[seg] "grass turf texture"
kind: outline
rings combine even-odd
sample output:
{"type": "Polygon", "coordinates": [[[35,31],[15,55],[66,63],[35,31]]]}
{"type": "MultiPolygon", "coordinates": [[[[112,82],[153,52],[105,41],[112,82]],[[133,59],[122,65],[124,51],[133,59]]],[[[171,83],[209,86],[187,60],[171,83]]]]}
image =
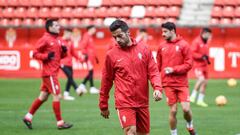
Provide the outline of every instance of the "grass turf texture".
{"type": "MultiPolygon", "coordinates": [[[[110,110],[111,114],[109,120],[103,119],[100,115],[98,107],[98,95],[92,95],[88,93],[78,98],[72,89],[70,94],[76,97],[76,101],[66,101],[62,100],[61,105],[62,115],[65,121],[73,123],[75,125],[72,129],[61,131],[57,130],[56,123],[51,104],[51,96],[48,100],[37,112],[33,120],[33,130],[28,130],[22,121],[22,119],[32,102],[39,94],[39,88],[41,81],[40,79],[2,79],[0,81],[0,127],[1,135],[45,135],[49,134],[54,135],[81,135],[85,134],[90,135],[116,135],[123,134],[118,119],[117,114],[114,108],[113,96],[111,96],[110,103],[110,110]]],[[[200,107],[195,104],[191,105],[193,113],[195,127],[199,135],[235,135],[240,133],[240,93],[239,86],[231,88],[227,86],[226,80],[209,80],[209,83],[206,94],[206,102],[209,103],[209,107],[205,108],[200,107]],[[219,95],[224,95],[228,100],[227,106],[222,107],[215,106],[215,97],[219,95]]],[[[169,110],[164,99],[160,102],[153,102],[151,91],[150,96],[151,129],[151,135],[169,135],[168,116],[168,112],[169,110]]],[[[178,131],[179,135],[186,135],[188,134],[185,128],[185,123],[180,106],[179,105],[178,114],[178,131]]],[[[60,80],[63,92],[66,80],[60,80]]],[[[190,84],[190,88],[192,89],[195,81],[191,79],[190,84]]],[[[100,84],[98,80],[96,84],[98,88],[100,84]]],[[[113,89],[110,94],[113,95],[113,89]]]]}

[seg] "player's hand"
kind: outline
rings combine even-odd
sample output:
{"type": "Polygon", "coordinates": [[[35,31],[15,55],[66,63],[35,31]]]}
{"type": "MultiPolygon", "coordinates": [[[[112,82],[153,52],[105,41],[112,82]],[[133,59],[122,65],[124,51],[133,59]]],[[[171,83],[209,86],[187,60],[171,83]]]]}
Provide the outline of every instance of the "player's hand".
{"type": "Polygon", "coordinates": [[[164,70],[165,74],[169,74],[173,73],[173,68],[171,67],[168,67],[164,68],[164,70]]]}
{"type": "Polygon", "coordinates": [[[106,118],[104,119],[109,119],[109,117],[110,113],[108,109],[106,110],[101,110],[101,113],[102,117],[106,118]]]}
{"type": "Polygon", "coordinates": [[[67,47],[63,45],[61,46],[63,53],[66,53],[68,49],[67,48],[67,47]]]}
{"type": "Polygon", "coordinates": [[[204,55],[203,54],[202,59],[207,61],[208,64],[212,64],[211,63],[209,59],[209,56],[205,55],[204,55]]]}
{"type": "Polygon", "coordinates": [[[156,101],[160,101],[162,98],[162,93],[158,90],[154,90],[153,95],[154,100],[156,101]]]}
{"type": "Polygon", "coordinates": [[[83,57],[84,61],[88,61],[88,55],[87,54],[83,54],[83,57]]]}
{"type": "Polygon", "coordinates": [[[49,52],[48,55],[48,59],[51,60],[54,58],[55,54],[55,52],[49,52]]]}
{"type": "Polygon", "coordinates": [[[95,56],[96,63],[99,64],[99,59],[96,57],[95,56]]]}

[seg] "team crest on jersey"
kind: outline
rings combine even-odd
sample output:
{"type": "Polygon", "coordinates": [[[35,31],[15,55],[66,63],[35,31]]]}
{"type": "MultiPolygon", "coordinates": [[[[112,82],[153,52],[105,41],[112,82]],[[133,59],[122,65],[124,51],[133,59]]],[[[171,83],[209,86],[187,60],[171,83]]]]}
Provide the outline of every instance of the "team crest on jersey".
{"type": "Polygon", "coordinates": [[[161,51],[167,50],[166,49],[166,48],[162,48],[161,51]]]}
{"type": "Polygon", "coordinates": [[[50,44],[51,46],[54,45],[54,42],[51,42],[50,44]]]}
{"type": "Polygon", "coordinates": [[[141,61],[142,59],[142,54],[140,53],[138,53],[138,57],[141,61]]]}
{"type": "Polygon", "coordinates": [[[177,44],[176,49],[176,51],[179,51],[179,46],[177,44]]]}
{"type": "Polygon", "coordinates": [[[58,90],[59,89],[58,85],[55,85],[55,89],[58,90]]]}

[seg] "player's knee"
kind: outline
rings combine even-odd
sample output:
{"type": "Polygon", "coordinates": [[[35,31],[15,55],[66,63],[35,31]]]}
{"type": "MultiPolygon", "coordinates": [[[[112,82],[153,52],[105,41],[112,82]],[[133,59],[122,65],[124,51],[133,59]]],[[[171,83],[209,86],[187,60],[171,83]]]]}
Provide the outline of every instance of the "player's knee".
{"type": "Polygon", "coordinates": [[[177,109],[171,109],[170,112],[171,115],[176,116],[177,114],[177,109]]]}
{"type": "Polygon", "coordinates": [[[126,135],[137,135],[136,128],[135,126],[128,126],[130,127],[126,127],[124,130],[126,135]]]}
{"type": "Polygon", "coordinates": [[[53,94],[53,101],[60,101],[61,95],[60,94],[56,95],[58,94],[53,94]]]}
{"type": "Polygon", "coordinates": [[[185,113],[185,114],[190,112],[190,108],[188,107],[183,107],[183,113],[185,113]]]}

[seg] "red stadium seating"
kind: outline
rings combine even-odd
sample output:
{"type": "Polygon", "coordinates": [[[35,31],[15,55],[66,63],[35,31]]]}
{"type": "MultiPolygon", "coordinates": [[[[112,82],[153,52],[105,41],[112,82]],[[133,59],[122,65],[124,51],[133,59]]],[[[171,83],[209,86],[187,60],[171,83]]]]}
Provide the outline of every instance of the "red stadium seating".
{"type": "Polygon", "coordinates": [[[33,6],[38,7],[43,6],[43,0],[30,0],[31,6],[33,6]]]}
{"type": "MultiPolygon", "coordinates": [[[[54,18],[60,18],[61,16],[61,8],[57,7],[53,7],[52,9],[51,7],[51,12],[50,16],[54,18]]],[[[69,15],[70,15],[70,14],[69,13],[69,15]]]]}
{"type": "Polygon", "coordinates": [[[218,18],[222,17],[222,8],[219,6],[214,6],[211,14],[212,17],[220,17],[218,18]]]}
{"type": "Polygon", "coordinates": [[[45,22],[45,20],[40,18],[38,19],[36,19],[34,23],[36,26],[44,26],[45,22]]]}
{"type": "Polygon", "coordinates": [[[44,6],[54,6],[55,5],[54,0],[44,0],[42,1],[44,6]]]}
{"type": "Polygon", "coordinates": [[[77,0],[65,0],[66,6],[76,6],[77,4],[77,0]]]}
{"type": "Polygon", "coordinates": [[[27,18],[28,19],[24,19],[22,23],[24,26],[33,26],[34,22],[33,19],[27,18]]]}
{"type": "Polygon", "coordinates": [[[158,8],[157,6],[155,13],[156,11],[156,17],[166,17],[167,16],[167,12],[165,11],[167,11],[167,7],[165,6],[159,6],[158,8]]]}
{"type": "Polygon", "coordinates": [[[95,10],[95,8],[91,8],[93,7],[89,8],[85,8],[82,13],[83,15],[83,17],[92,18],[96,17],[95,10]]]}
{"type": "Polygon", "coordinates": [[[76,0],[78,1],[75,0],[75,7],[77,5],[78,6],[82,6],[86,7],[88,3],[88,0],[76,0]]]}
{"type": "Polygon", "coordinates": [[[59,22],[61,26],[65,27],[69,25],[69,20],[64,18],[62,19],[60,19],[59,22]]]}
{"type": "Polygon", "coordinates": [[[107,17],[108,13],[108,9],[107,11],[108,8],[104,7],[99,7],[101,8],[98,8],[95,10],[96,16],[101,18],[106,17],[107,17]]]}
{"type": "Polygon", "coordinates": [[[225,5],[224,4],[224,0],[214,0],[214,5],[221,6],[225,5]]]}
{"type": "Polygon", "coordinates": [[[232,6],[236,6],[237,4],[237,0],[222,0],[225,2],[223,3],[225,7],[225,5],[232,6]]]}
{"type": "Polygon", "coordinates": [[[8,26],[10,24],[10,20],[9,20],[5,18],[1,19],[0,22],[1,26],[8,26]]]}
{"type": "Polygon", "coordinates": [[[232,24],[232,20],[228,18],[223,18],[220,20],[220,24],[227,25],[228,25],[232,24]]]}
{"type": "Polygon", "coordinates": [[[16,18],[12,20],[12,25],[16,27],[20,26],[22,22],[22,20],[17,18],[16,18]]]}
{"type": "Polygon", "coordinates": [[[146,8],[146,12],[145,16],[148,17],[152,17],[156,16],[156,11],[154,6],[147,6],[146,8]]]}
{"type": "Polygon", "coordinates": [[[93,20],[89,18],[85,18],[81,20],[82,24],[85,26],[92,25],[93,24],[93,20]]]}
{"type": "Polygon", "coordinates": [[[93,20],[93,24],[99,26],[103,25],[103,19],[99,18],[93,20]]]}
{"type": "Polygon", "coordinates": [[[20,5],[19,0],[5,0],[5,4],[6,2],[8,6],[14,6],[15,7],[19,5],[19,3],[20,5]]]}
{"type": "Polygon", "coordinates": [[[112,6],[113,5],[111,1],[112,0],[102,0],[102,6],[112,6]]]}
{"type": "Polygon", "coordinates": [[[74,16],[74,14],[72,14],[76,11],[72,11],[74,10],[70,7],[65,7],[63,8],[61,14],[62,12],[61,16],[65,18],[70,18],[74,16]]]}
{"type": "Polygon", "coordinates": [[[12,18],[14,14],[14,8],[12,7],[5,7],[7,8],[3,9],[3,13],[2,11],[3,15],[3,17],[8,18],[12,18]]]}
{"type": "Polygon", "coordinates": [[[177,6],[172,6],[167,9],[167,13],[168,17],[173,17],[177,18],[180,14],[180,8],[177,6]]]}
{"type": "Polygon", "coordinates": [[[211,20],[209,22],[210,25],[218,25],[220,22],[218,18],[211,18],[211,20]]]}
{"type": "Polygon", "coordinates": [[[50,17],[50,9],[46,7],[41,7],[38,14],[39,14],[39,17],[44,18],[50,17]]]}
{"type": "Polygon", "coordinates": [[[170,4],[174,6],[182,6],[183,2],[183,0],[169,0],[170,4]]]}
{"type": "Polygon", "coordinates": [[[80,19],[74,18],[69,21],[69,25],[74,26],[76,26],[80,24],[81,23],[80,19]]]}
{"type": "Polygon", "coordinates": [[[19,5],[22,6],[30,6],[31,5],[31,1],[27,0],[19,0],[19,5]]]}
{"type": "Polygon", "coordinates": [[[14,14],[15,17],[20,18],[25,18],[26,16],[27,11],[26,8],[22,7],[17,7],[19,8],[15,9],[14,14]]]}
{"type": "Polygon", "coordinates": [[[240,18],[234,18],[232,22],[232,23],[236,25],[240,25],[240,18]]]}
{"type": "Polygon", "coordinates": [[[234,15],[236,17],[240,17],[240,6],[239,6],[235,8],[234,15]]]}
{"type": "Polygon", "coordinates": [[[31,7],[27,9],[27,13],[26,14],[25,13],[26,17],[32,18],[35,18],[39,16],[38,13],[38,9],[35,7],[31,7]]]}
{"type": "Polygon", "coordinates": [[[234,8],[231,6],[225,6],[222,12],[222,16],[225,17],[233,17],[234,15],[234,8]]]}
{"type": "MultiPolygon", "coordinates": [[[[108,8],[107,12],[106,13],[107,16],[105,17],[121,17],[121,14],[118,12],[122,9],[120,8],[115,6],[113,7],[108,8]]],[[[127,13],[126,12],[126,14],[127,14],[127,13]]],[[[130,16],[130,13],[129,14],[130,16]]]]}
{"type": "MultiPolygon", "coordinates": [[[[73,17],[78,18],[84,17],[83,16],[83,14],[82,13],[84,9],[81,7],[75,7],[77,8],[73,9],[73,13],[72,11],[73,15],[73,17]]],[[[71,14],[70,12],[69,14],[71,14]]],[[[66,13],[67,13],[67,12],[66,11],[66,13]]]]}
{"type": "Polygon", "coordinates": [[[65,6],[65,4],[66,0],[55,0],[55,6],[65,6]]]}
{"type": "MultiPolygon", "coordinates": [[[[7,6],[7,4],[6,0],[0,0],[0,6],[2,6],[0,7],[7,6]]],[[[1,21],[2,21],[2,20],[1,19],[1,21]]]]}
{"type": "Polygon", "coordinates": [[[120,16],[125,17],[129,17],[131,13],[131,7],[126,6],[121,8],[121,12],[120,13],[119,12],[120,16]]]}

